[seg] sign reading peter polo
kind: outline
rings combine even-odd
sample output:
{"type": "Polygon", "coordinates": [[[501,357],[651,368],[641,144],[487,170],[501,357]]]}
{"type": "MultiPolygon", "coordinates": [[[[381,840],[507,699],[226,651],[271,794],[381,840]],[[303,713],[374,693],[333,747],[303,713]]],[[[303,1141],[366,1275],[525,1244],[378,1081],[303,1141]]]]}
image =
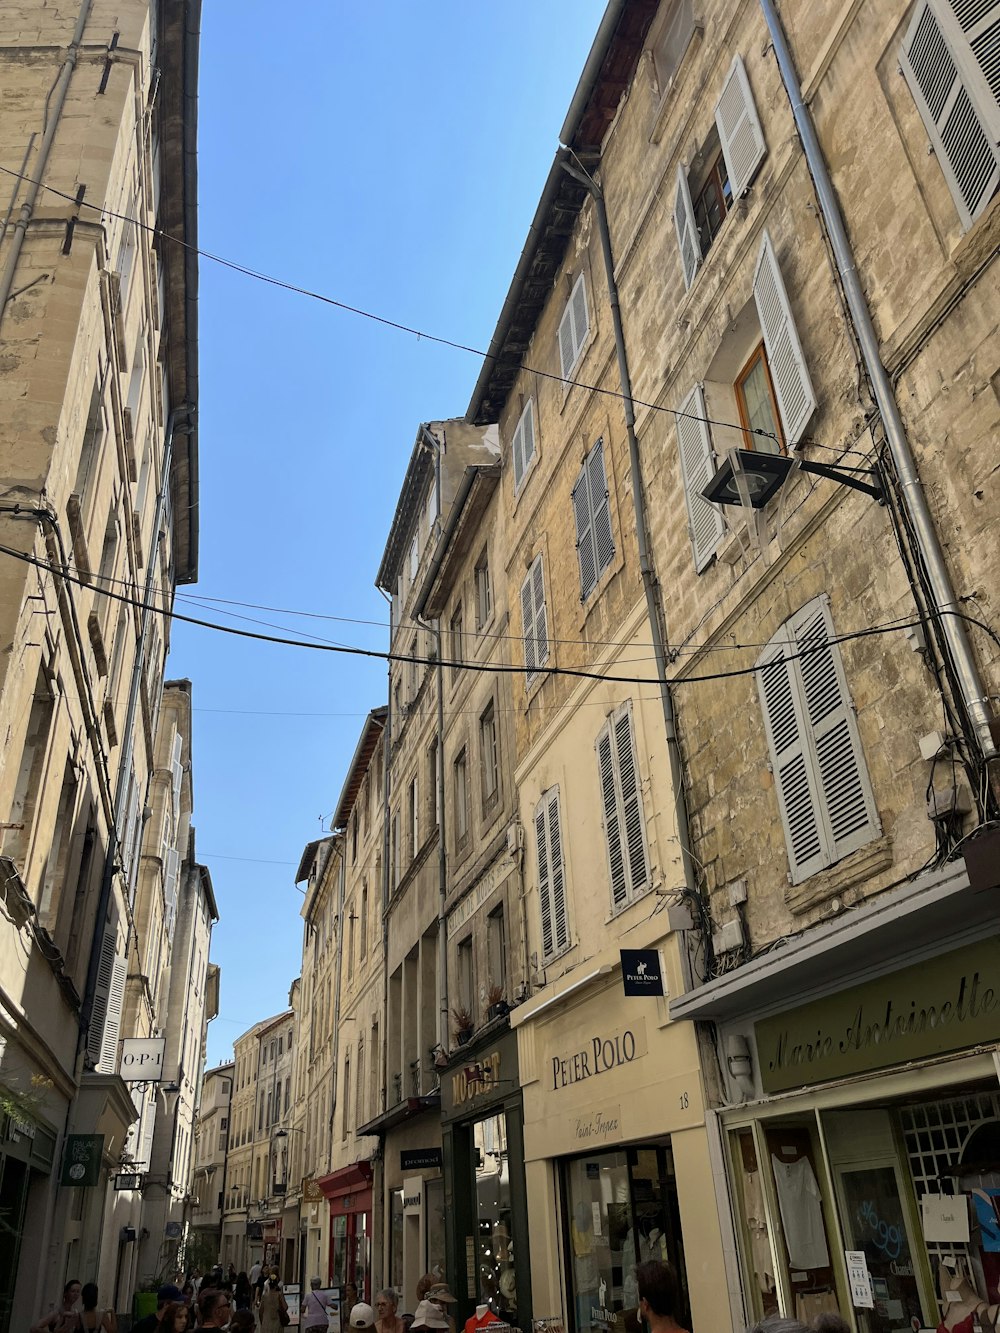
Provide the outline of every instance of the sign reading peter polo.
{"type": "Polygon", "coordinates": [[[774,1092],[956,1051],[983,1043],[995,1043],[1000,1029],[1000,939],[992,939],[962,948],[755,1024],[761,1084],[765,1092],[774,1092]]]}
{"type": "Polygon", "coordinates": [[[588,1037],[585,1043],[572,1052],[553,1054],[549,1060],[549,1073],[552,1089],[557,1090],[593,1077],[616,1070],[645,1055],[648,1048],[644,1021],[640,1020],[625,1028],[609,1033],[599,1033],[588,1037]]]}
{"type": "Polygon", "coordinates": [[[624,995],[629,996],[663,996],[665,992],[661,959],[658,950],[633,950],[624,949],[620,950],[624,995]]]}

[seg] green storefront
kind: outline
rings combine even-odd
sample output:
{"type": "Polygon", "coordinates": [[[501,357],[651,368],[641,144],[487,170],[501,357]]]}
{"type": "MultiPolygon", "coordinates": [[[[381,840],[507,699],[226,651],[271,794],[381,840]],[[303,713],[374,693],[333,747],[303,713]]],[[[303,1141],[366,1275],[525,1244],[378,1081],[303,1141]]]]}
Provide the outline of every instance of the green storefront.
{"type": "Polygon", "coordinates": [[[477,1035],[478,1039],[464,1047],[441,1077],[447,1269],[458,1304],[454,1315],[460,1329],[479,1305],[487,1305],[497,1318],[531,1333],[530,1269],[523,1145],[523,1112],[518,1067],[518,1046],[504,1019],[477,1035]]]}

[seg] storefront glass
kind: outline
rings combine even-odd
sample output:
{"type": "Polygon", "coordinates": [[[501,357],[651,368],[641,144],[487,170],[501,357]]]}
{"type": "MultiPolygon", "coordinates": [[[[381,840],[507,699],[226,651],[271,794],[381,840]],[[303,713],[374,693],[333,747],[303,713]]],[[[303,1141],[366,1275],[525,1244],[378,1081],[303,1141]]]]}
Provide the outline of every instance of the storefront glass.
{"type": "Polygon", "coordinates": [[[353,1271],[351,1276],[357,1288],[361,1300],[370,1301],[371,1295],[369,1288],[370,1240],[368,1233],[368,1215],[364,1213],[354,1214],[353,1259],[353,1271]]]}
{"type": "Polygon", "coordinates": [[[509,1167],[505,1116],[500,1114],[484,1118],[473,1125],[473,1141],[476,1165],[477,1239],[477,1274],[476,1283],[478,1302],[486,1304],[506,1322],[517,1323],[517,1295],[512,1232],[509,1167]]]}
{"type": "Polygon", "coordinates": [[[672,1154],[669,1145],[652,1145],[591,1154],[565,1162],[563,1172],[568,1270],[571,1293],[570,1311],[575,1332],[635,1329],[638,1300],[635,1264],[655,1258],[669,1263],[677,1276],[680,1308],[674,1314],[682,1327],[688,1323],[687,1288],[672,1154]]]}
{"type": "Polygon", "coordinates": [[[403,1210],[403,1192],[401,1188],[391,1191],[389,1239],[388,1274],[389,1285],[402,1297],[404,1279],[403,1256],[404,1215],[403,1210]]]}
{"type": "Polygon", "coordinates": [[[426,1266],[424,1271],[442,1275],[446,1273],[446,1253],[444,1191],[444,1182],[440,1176],[424,1182],[424,1193],[426,1212],[426,1266]]]}
{"type": "Polygon", "coordinates": [[[331,1257],[332,1261],[332,1278],[335,1285],[343,1287],[348,1279],[347,1272],[347,1218],[343,1214],[332,1217],[331,1257]]]}

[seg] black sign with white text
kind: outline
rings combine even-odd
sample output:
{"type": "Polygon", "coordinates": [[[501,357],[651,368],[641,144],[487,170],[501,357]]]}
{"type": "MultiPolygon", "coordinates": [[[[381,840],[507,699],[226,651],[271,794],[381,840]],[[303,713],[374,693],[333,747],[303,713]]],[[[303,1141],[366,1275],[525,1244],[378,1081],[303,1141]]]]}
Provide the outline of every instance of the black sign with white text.
{"type": "Polygon", "coordinates": [[[621,959],[623,987],[625,996],[661,996],[665,994],[660,956],[658,950],[631,950],[621,949],[621,959]]]}
{"type": "Polygon", "coordinates": [[[440,1148],[434,1147],[406,1150],[400,1150],[400,1170],[407,1171],[429,1169],[440,1169],[442,1164],[442,1153],[440,1148]]]}

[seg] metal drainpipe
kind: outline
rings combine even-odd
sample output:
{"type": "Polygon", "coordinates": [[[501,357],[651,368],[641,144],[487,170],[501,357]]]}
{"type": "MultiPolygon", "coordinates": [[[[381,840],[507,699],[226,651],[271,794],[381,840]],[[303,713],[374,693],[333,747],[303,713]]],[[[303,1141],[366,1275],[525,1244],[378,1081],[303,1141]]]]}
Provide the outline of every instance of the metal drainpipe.
{"type": "MultiPolygon", "coordinates": [[[[444,682],[443,649],[440,617],[432,625],[421,621],[435,634],[437,657],[437,737],[438,823],[439,845],[438,860],[439,888],[438,937],[438,1043],[442,1050],[448,1050],[449,1023],[449,998],[447,956],[447,864],[445,834],[444,729],[444,682]]],[[[438,525],[442,523],[442,485],[441,444],[425,422],[420,425],[421,434],[435,457],[435,481],[438,525]]]]}
{"type": "Polygon", "coordinates": [[[804,103],[792,56],[773,0],[760,0],[785,90],[788,97],[831,244],[855,332],[885,429],[887,442],[928,577],[935,615],[939,618],[960,687],[963,703],[974,726],[976,739],[985,759],[995,759],[999,755],[991,727],[993,721],[988,699],[962,620],[957,617],[960,609],[888,375],[881,361],[879,343],[858,274],[839,204],[809,110],[804,103]]]}
{"type": "Polygon", "coordinates": [[[54,87],[43,138],[33,172],[33,180],[29,187],[11,238],[11,247],[0,280],[0,325],[3,320],[10,295],[20,254],[28,225],[31,219],[47,166],[49,157],[67,95],[72,74],[76,66],[83,35],[92,5],[92,0],[82,0],[81,6],[72,38],[54,87]]]}
{"type": "MultiPolygon", "coordinates": [[[[568,174],[584,184],[594,199],[610,301],[618,366],[629,447],[630,469],[639,561],[653,645],[656,673],[662,708],[674,796],[674,807],[685,885],[691,892],[698,893],[697,878],[688,844],[688,818],[683,779],[683,768],[677,735],[674,708],[666,673],[665,645],[661,628],[661,610],[657,583],[650,555],[645,513],[644,487],[638,443],[635,428],[635,413],[605,201],[602,190],[589,174],[577,166],[566,148],[560,162],[568,174]]],[[[682,959],[686,961],[686,952],[682,950],[682,959]]]]}
{"type": "MultiPolygon", "coordinates": [[[[126,714],[119,751],[121,758],[116,786],[112,819],[108,834],[108,842],[97,908],[80,1023],[78,1051],[84,1049],[89,1033],[106,916],[112,893],[119,833],[128,795],[130,763],[141,684],[144,672],[146,645],[155,609],[152,600],[162,536],[162,522],[166,496],[170,481],[170,466],[177,419],[182,415],[192,415],[193,409],[188,403],[171,409],[165,430],[163,455],[154,516],[153,539],[149,552],[143,599],[144,606],[132,672],[126,714]]],[[[131,945],[131,938],[126,939],[126,958],[131,945]]]]}

